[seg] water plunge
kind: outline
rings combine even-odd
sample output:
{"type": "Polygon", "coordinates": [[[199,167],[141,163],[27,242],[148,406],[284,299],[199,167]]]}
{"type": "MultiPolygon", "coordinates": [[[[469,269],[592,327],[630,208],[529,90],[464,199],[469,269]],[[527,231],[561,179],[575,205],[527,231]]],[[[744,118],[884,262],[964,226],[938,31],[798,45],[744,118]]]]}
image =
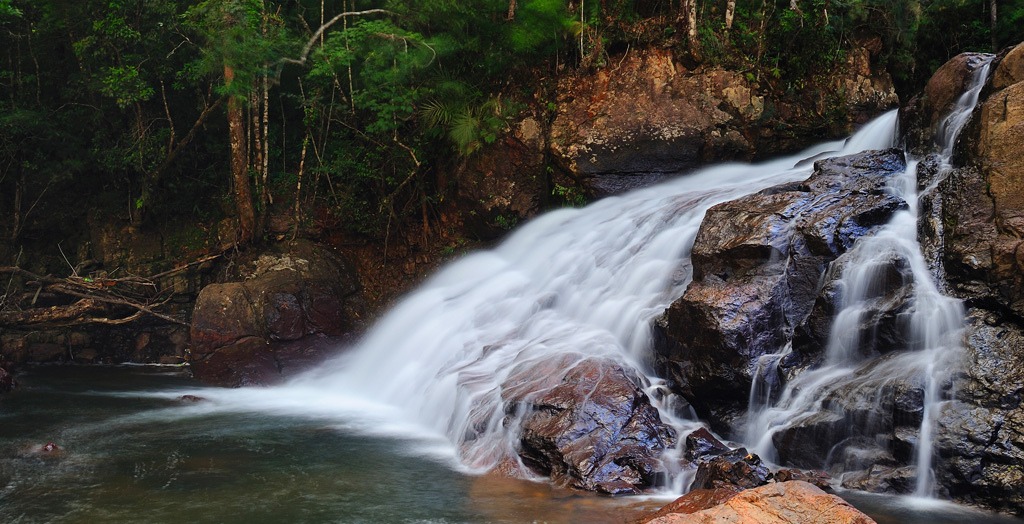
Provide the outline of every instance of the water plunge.
{"type": "MultiPolygon", "coordinates": [[[[518,460],[518,427],[506,403],[510,377],[515,376],[515,388],[537,392],[551,388],[550,377],[523,375],[530,365],[552,360],[567,369],[593,358],[608,359],[646,374],[641,378],[661,416],[683,436],[702,424],[677,413],[660,389],[663,381],[651,373],[652,323],[691,282],[690,250],[705,213],[709,207],[782,183],[804,180],[811,172],[813,159],[891,147],[895,141],[895,110],[865,126],[849,140],[822,144],[796,155],[757,165],[720,165],[625,195],[607,198],[585,208],[554,211],[525,224],[494,250],[469,255],[445,268],[385,315],[357,345],[340,357],[281,386],[266,389],[202,390],[207,405],[182,413],[190,417],[218,411],[250,411],[339,421],[349,431],[420,438],[423,453],[439,457],[461,470],[480,473],[518,460]]],[[[935,403],[942,398],[943,373],[952,368],[963,313],[958,303],[942,295],[934,284],[916,242],[916,186],[913,161],[896,190],[911,203],[911,209],[900,213],[877,235],[858,244],[843,276],[843,307],[835,322],[825,365],[797,376],[783,391],[755,381],[745,442],[768,458],[776,458],[771,437],[794,421],[818,413],[837,382],[858,375],[857,388],[873,391],[890,388],[895,378],[916,380],[926,406],[916,443],[918,469],[929,470],[931,425],[935,403]],[[900,320],[910,334],[907,349],[869,369],[860,368],[857,332],[848,326],[864,317],[862,301],[879,298],[880,291],[873,283],[895,264],[913,284],[914,296],[900,320]]],[[[677,449],[665,453],[670,486],[678,492],[687,489],[694,471],[680,468],[677,449]]],[[[931,492],[930,476],[918,475],[918,493],[931,492]]],[[[765,369],[777,365],[789,347],[761,363],[765,369]]],[[[856,448],[851,446],[843,460],[856,468],[856,448]]]]}

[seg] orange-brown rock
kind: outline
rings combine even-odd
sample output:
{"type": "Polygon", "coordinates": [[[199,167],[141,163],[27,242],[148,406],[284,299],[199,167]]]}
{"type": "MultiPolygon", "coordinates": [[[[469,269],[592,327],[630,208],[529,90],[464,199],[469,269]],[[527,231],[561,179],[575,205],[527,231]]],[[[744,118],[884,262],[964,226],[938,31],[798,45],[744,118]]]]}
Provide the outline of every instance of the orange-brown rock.
{"type": "MultiPolygon", "coordinates": [[[[729,523],[758,524],[867,524],[876,522],[837,496],[828,494],[811,484],[799,480],[781,483],[775,483],[744,491],[730,497],[725,494],[695,494],[694,499],[706,499],[710,502],[719,497],[728,497],[724,502],[709,508],[689,513],[678,512],[663,514],[649,520],[646,524],[694,524],[698,523],[717,524],[729,523]]],[[[672,504],[683,511],[699,508],[701,504],[687,504],[680,499],[672,504]]],[[[688,494],[683,499],[692,496],[688,494]]]]}

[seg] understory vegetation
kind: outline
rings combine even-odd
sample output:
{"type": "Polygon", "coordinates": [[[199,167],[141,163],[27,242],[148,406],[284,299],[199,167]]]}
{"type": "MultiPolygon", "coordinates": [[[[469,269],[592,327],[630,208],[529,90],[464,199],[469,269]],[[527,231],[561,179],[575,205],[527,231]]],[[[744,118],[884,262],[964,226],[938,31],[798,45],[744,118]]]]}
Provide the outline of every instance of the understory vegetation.
{"type": "Polygon", "coordinates": [[[353,0],[0,0],[0,228],[7,257],[55,232],[76,233],[90,208],[146,229],[185,221],[213,223],[232,216],[240,244],[262,241],[272,215],[287,216],[295,230],[313,225],[375,240],[413,225],[430,233],[452,189],[454,168],[504,133],[511,118],[532,106],[552,111],[550,92],[560,76],[605,67],[627,49],[649,46],[671,47],[691,65],[722,64],[779,90],[800,90],[802,79],[841,62],[853,43],[876,41],[903,94],[918,88],[936,66],[960,51],[994,49],[1021,40],[1024,6],[1020,1],[917,0],[903,3],[878,0],[353,0]]]}

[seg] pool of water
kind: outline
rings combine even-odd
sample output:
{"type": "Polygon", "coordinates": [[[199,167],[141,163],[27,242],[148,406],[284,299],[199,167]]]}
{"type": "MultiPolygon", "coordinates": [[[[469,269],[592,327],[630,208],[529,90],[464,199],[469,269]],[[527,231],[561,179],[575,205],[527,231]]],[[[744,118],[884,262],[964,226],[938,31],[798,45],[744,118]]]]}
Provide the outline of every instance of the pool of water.
{"type": "MultiPolygon", "coordinates": [[[[184,522],[295,523],[627,523],[667,502],[667,498],[612,498],[554,488],[549,484],[458,472],[445,454],[432,455],[429,443],[350,431],[332,422],[250,413],[213,413],[182,417],[190,402],[151,396],[151,391],[195,391],[196,385],[183,370],[144,367],[42,367],[25,369],[18,377],[22,387],[0,399],[0,523],[184,522]],[[50,453],[41,449],[51,441],[60,448],[50,453]]],[[[954,505],[915,507],[892,497],[867,497],[855,494],[848,498],[883,522],[1021,521],[970,512],[954,505]]]]}

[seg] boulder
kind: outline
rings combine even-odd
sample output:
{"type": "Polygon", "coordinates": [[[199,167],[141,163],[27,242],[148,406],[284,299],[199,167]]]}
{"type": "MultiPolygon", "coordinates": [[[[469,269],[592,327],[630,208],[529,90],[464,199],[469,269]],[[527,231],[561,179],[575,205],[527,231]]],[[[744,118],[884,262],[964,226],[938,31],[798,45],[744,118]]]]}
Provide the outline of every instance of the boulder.
{"type": "Polygon", "coordinates": [[[691,462],[700,462],[709,460],[714,457],[730,452],[731,449],[714,436],[710,431],[705,428],[701,428],[687,435],[685,441],[685,450],[684,457],[691,462]]]}
{"type": "Polygon", "coordinates": [[[674,447],[676,436],[673,429],[662,422],[658,413],[640,386],[642,380],[638,372],[607,358],[569,356],[522,364],[513,370],[503,386],[503,399],[512,414],[505,424],[519,424],[519,456],[528,467],[562,485],[611,494],[635,494],[653,486],[663,472],[660,457],[665,450],[674,447]],[[546,387],[537,388],[536,377],[543,377],[546,387]]]}
{"type": "Polygon", "coordinates": [[[671,304],[656,324],[655,349],[658,368],[716,430],[727,431],[734,417],[745,409],[752,380],[761,357],[781,349],[811,314],[830,264],[849,249],[860,238],[888,221],[892,214],[907,204],[886,190],[889,180],[906,167],[902,151],[891,150],[816,161],[814,174],[805,182],[781,185],[709,209],[692,248],[693,280],[682,297],[671,304]]]}
{"type": "Polygon", "coordinates": [[[727,492],[716,491],[711,494],[701,491],[692,492],[673,502],[672,506],[683,511],[696,510],[688,513],[676,512],[665,514],[658,513],[656,517],[644,521],[648,524],[677,524],[735,522],[769,524],[869,524],[875,521],[835,495],[829,494],[808,483],[799,480],[780,483],[772,483],[729,496],[727,492]],[[713,506],[700,509],[704,500],[713,506]]]}
{"type": "Polygon", "coordinates": [[[704,460],[699,463],[696,475],[689,489],[709,489],[733,486],[743,489],[748,489],[767,484],[774,476],[757,455],[749,453],[745,448],[739,448],[704,460]]]}
{"type": "Polygon", "coordinates": [[[350,333],[357,327],[363,314],[363,306],[355,273],[344,259],[325,248],[306,242],[296,242],[283,251],[262,254],[245,263],[235,276],[239,281],[212,284],[202,289],[196,303],[191,324],[191,367],[196,377],[211,384],[231,386],[261,384],[274,380],[287,365],[289,355],[296,354],[308,358],[310,352],[324,352],[330,348],[332,340],[350,333]]]}

